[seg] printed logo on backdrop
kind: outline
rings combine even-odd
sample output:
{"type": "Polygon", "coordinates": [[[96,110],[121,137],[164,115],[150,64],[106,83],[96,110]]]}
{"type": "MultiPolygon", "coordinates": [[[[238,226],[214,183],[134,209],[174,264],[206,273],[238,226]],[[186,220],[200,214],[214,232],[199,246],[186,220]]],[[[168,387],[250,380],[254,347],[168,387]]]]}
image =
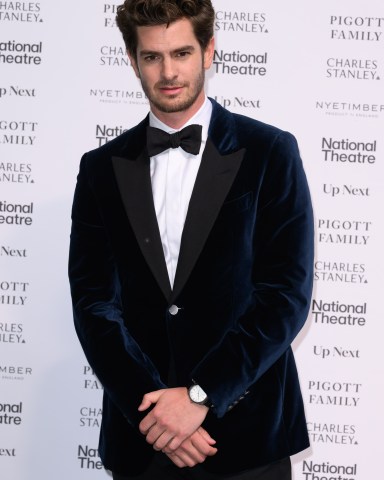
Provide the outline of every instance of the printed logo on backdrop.
{"type": "Polygon", "coordinates": [[[261,99],[256,99],[248,98],[240,96],[229,97],[219,96],[212,97],[220,104],[224,107],[228,109],[229,108],[235,110],[241,109],[256,110],[261,109],[261,99]]]}
{"type": "Polygon", "coordinates": [[[7,120],[0,120],[0,144],[11,145],[34,146],[37,138],[36,134],[38,127],[38,122],[29,121],[7,120]]]}
{"type": "Polygon", "coordinates": [[[326,78],[350,80],[362,80],[364,81],[377,80],[381,79],[378,69],[378,65],[379,63],[377,59],[363,59],[339,58],[331,57],[327,59],[326,66],[326,78]]]}
{"type": "Polygon", "coordinates": [[[328,163],[339,164],[362,164],[371,165],[376,162],[377,140],[371,140],[366,142],[353,139],[334,138],[332,137],[327,138],[323,136],[322,141],[322,150],[324,161],[328,163]]]}
{"type": "Polygon", "coordinates": [[[18,381],[22,381],[32,376],[32,367],[21,366],[9,365],[4,365],[0,364],[0,379],[3,380],[18,381]]]}
{"type": "Polygon", "coordinates": [[[22,421],[22,415],[23,403],[21,402],[13,404],[11,403],[2,403],[0,400],[0,425],[20,425],[22,421]]]}
{"type": "Polygon", "coordinates": [[[87,445],[78,445],[77,456],[80,463],[80,469],[95,469],[99,470],[103,469],[102,463],[99,459],[98,448],[92,448],[87,445]]]}
{"type": "Polygon", "coordinates": [[[16,259],[23,258],[27,258],[27,249],[20,248],[16,248],[12,246],[0,244],[0,256],[8,258],[16,259]]]}
{"type": "Polygon", "coordinates": [[[35,183],[35,182],[32,176],[32,168],[31,164],[10,162],[0,162],[0,182],[7,183],[17,183],[21,184],[30,183],[35,183]]]}
{"type": "Polygon", "coordinates": [[[89,92],[89,96],[94,99],[98,100],[100,103],[119,104],[144,105],[148,105],[148,99],[142,90],[133,90],[111,89],[104,89],[92,88],[89,92]]]}
{"type": "Polygon", "coordinates": [[[314,276],[314,280],[337,284],[341,283],[347,285],[359,285],[368,283],[367,274],[367,269],[365,264],[324,260],[317,260],[314,265],[315,269],[314,276]]]}
{"type": "Polygon", "coordinates": [[[311,460],[303,460],[301,472],[303,476],[303,480],[357,480],[357,464],[337,464],[327,461],[320,463],[315,462],[311,460]]]}
{"type": "Polygon", "coordinates": [[[0,225],[4,224],[8,225],[27,226],[27,227],[32,225],[33,221],[34,206],[33,202],[25,204],[14,203],[7,201],[0,201],[0,225]]]}
{"type": "Polygon", "coordinates": [[[307,403],[313,405],[335,407],[349,407],[354,408],[358,407],[361,398],[360,396],[363,384],[351,382],[322,380],[309,380],[307,387],[307,403]]]}
{"type": "Polygon", "coordinates": [[[358,445],[357,432],[357,426],[350,424],[340,424],[317,422],[307,422],[307,427],[311,443],[326,444],[341,446],[345,446],[358,445]]]}
{"type": "Polygon", "coordinates": [[[0,448],[0,457],[16,457],[16,449],[14,448],[3,448],[1,445],[0,448]]]}
{"type": "Polygon", "coordinates": [[[318,230],[317,239],[319,243],[346,245],[367,246],[369,242],[370,238],[369,234],[372,226],[372,222],[368,221],[347,220],[339,219],[323,219],[319,218],[317,224],[318,230]]]}
{"type": "Polygon", "coordinates": [[[102,385],[101,384],[97,378],[93,370],[89,365],[85,365],[84,367],[83,365],[82,372],[83,376],[85,376],[83,384],[83,388],[87,390],[96,390],[98,391],[103,389],[102,385]]]}
{"type": "Polygon", "coordinates": [[[379,42],[383,41],[384,25],[384,17],[374,17],[352,16],[342,16],[332,15],[330,18],[330,39],[335,40],[356,41],[379,42]]]}
{"type": "MultiPolygon", "coordinates": [[[[326,301],[319,299],[312,299],[312,315],[313,323],[319,325],[325,325],[330,326],[335,325],[339,326],[362,327],[366,326],[367,304],[366,302],[362,303],[342,303],[338,300],[326,301]]],[[[342,352],[341,349],[338,354],[342,352]]]]}
{"type": "Polygon", "coordinates": [[[342,346],[333,346],[313,345],[313,354],[322,360],[327,359],[332,359],[332,362],[335,358],[338,359],[361,359],[360,350],[356,349],[346,348],[342,346]]]}
{"type": "Polygon", "coordinates": [[[89,407],[84,406],[80,408],[80,427],[88,427],[92,428],[94,427],[101,428],[102,408],[89,407]]]}
{"type": "Polygon", "coordinates": [[[213,65],[214,72],[217,74],[229,75],[250,76],[262,77],[266,76],[267,72],[268,55],[267,52],[263,53],[250,53],[240,52],[239,50],[233,51],[215,50],[214,54],[213,65]]]}
{"type": "Polygon", "coordinates": [[[97,146],[100,146],[105,144],[109,141],[115,138],[119,135],[128,130],[122,127],[124,126],[113,126],[101,125],[97,124],[96,127],[96,134],[97,146]]]}
{"type": "MultiPolygon", "coordinates": [[[[17,282],[8,280],[0,279],[0,306],[5,305],[18,307],[22,307],[26,305],[29,286],[29,282],[17,282]]],[[[1,338],[5,338],[5,334],[9,334],[8,338],[9,340],[10,336],[20,339],[19,344],[22,339],[21,332],[22,334],[22,325],[10,323],[0,323],[0,332],[1,338]]]]}
{"type": "Polygon", "coordinates": [[[31,88],[21,87],[18,85],[9,85],[7,86],[0,86],[0,101],[5,98],[9,97],[13,97],[22,98],[24,102],[26,98],[36,98],[36,90],[35,88],[31,88]]]}
{"type": "Polygon", "coordinates": [[[266,20],[266,14],[259,12],[231,11],[221,10],[217,10],[215,13],[215,22],[214,26],[216,31],[236,32],[253,33],[268,33],[268,30],[266,20]]]}
{"type": "Polygon", "coordinates": [[[124,46],[104,45],[100,47],[100,53],[99,64],[100,66],[117,67],[122,67],[131,66],[131,64],[128,57],[124,46]]]}
{"type": "Polygon", "coordinates": [[[34,23],[39,23],[44,21],[41,15],[41,7],[40,2],[36,2],[30,1],[26,2],[14,1],[0,1],[0,21],[7,22],[34,23]]]}
{"type": "MultiPolygon", "coordinates": [[[[362,141],[357,139],[323,137],[321,144],[322,157],[327,164],[338,165],[342,166],[347,165],[351,167],[358,165],[370,166],[376,164],[377,146],[377,140],[362,141]]],[[[351,184],[340,184],[336,185],[332,183],[323,183],[323,193],[329,195],[333,198],[354,198],[363,199],[371,196],[371,189],[365,185],[351,184]]]]}
{"type": "Polygon", "coordinates": [[[323,184],[323,194],[329,195],[333,198],[340,197],[345,196],[343,197],[356,198],[366,198],[370,197],[370,187],[365,187],[349,185],[343,184],[345,185],[335,185],[331,183],[329,184],[323,184]]]}
{"type": "MultiPolygon", "coordinates": [[[[0,322],[0,344],[22,344],[26,343],[23,334],[23,325],[19,323],[10,323],[0,322]]],[[[7,303],[7,300],[9,300],[9,296],[0,295],[0,306],[5,304],[9,305],[11,303],[7,303]]]]}
{"type": "Polygon", "coordinates": [[[22,43],[15,40],[10,40],[5,42],[0,42],[0,64],[11,64],[34,65],[40,65],[42,61],[42,54],[43,46],[42,41],[35,43],[22,43]]]}
{"type": "Polygon", "coordinates": [[[353,117],[360,118],[379,119],[384,112],[384,104],[374,103],[344,102],[346,101],[317,100],[315,102],[315,110],[326,115],[344,117],[348,116],[353,117]]]}
{"type": "Polygon", "coordinates": [[[104,27],[116,27],[116,23],[115,19],[117,11],[117,6],[124,2],[120,2],[116,4],[112,3],[104,3],[103,8],[103,23],[104,27]]]}

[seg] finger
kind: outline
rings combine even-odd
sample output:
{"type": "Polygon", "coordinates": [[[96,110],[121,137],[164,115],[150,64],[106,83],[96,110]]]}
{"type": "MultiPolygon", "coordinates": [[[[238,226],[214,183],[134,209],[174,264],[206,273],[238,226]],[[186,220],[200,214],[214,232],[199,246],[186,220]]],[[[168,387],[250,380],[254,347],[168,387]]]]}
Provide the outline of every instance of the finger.
{"type": "Polygon", "coordinates": [[[201,435],[204,439],[205,441],[211,445],[214,445],[216,442],[203,427],[199,427],[199,428],[197,431],[197,433],[201,435]]]}
{"type": "Polygon", "coordinates": [[[196,449],[191,445],[186,450],[182,447],[180,447],[181,451],[180,451],[179,455],[182,459],[188,466],[192,466],[205,461],[206,457],[206,456],[196,449]]]}
{"type": "Polygon", "coordinates": [[[158,424],[154,424],[147,432],[146,436],[146,440],[149,444],[154,445],[157,440],[165,433],[165,430],[159,427],[158,424]]]}
{"type": "Polygon", "coordinates": [[[171,453],[176,451],[182,444],[186,439],[181,439],[179,438],[174,436],[170,436],[169,439],[169,441],[161,448],[164,449],[167,453],[171,453]]]}
{"type": "Polygon", "coordinates": [[[193,435],[184,441],[181,445],[173,454],[177,455],[186,465],[191,466],[204,461],[208,455],[213,455],[218,450],[215,448],[210,446],[200,435],[195,432],[193,435]]]}
{"type": "Polygon", "coordinates": [[[194,447],[199,454],[205,456],[203,457],[212,456],[217,452],[217,448],[213,446],[209,443],[207,441],[204,437],[197,432],[192,436],[190,437],[192,446],[194,447]]]}
{"type": "MultiPolygon", "coordinates": [[[[164,450],[167,446],[173,439],[172,434],[168,433],[166,429],[159,426],[159,424],[154,424],[149,430],[146,436],[146,441],[153,446],[154,449],[158,451],[164,450]]],[[[172,453],[172,450],[169,450],[169,453],[172,453]]]]}
{"type": "Polygon", "coordinates": [[[143,399],[139,406],[138,405],[138,410],[141,411],[147,410],[152,404],[152,402],[143,399]]]}
{"type": "Polygon", "coordinates": [[[167,453],[171,453],[176,451],[182,444],[182,440],[176,437],[169,436],[168,439],[169,441],[165,444],[163,445],[161,449],[165,451],[167,453]]]}
{"type": "Polygon", "coordinates": [[[156,424],[156,422],[152,415],[148,414],[148,416],[147,414],[141,422],[140,421],[139,428],[140,432],[144,435],[147,435],[151,428],[152,429],[156,424]]]}
{"type": "Polygon", "coordinates": [[[144,395],[142,400],[138,408],[139,412],[147,409],[153,404],[157,402],[163,391],[164,390],[156,390],[158,391],[149,392],[144,395]]]}
{"type": "MultiPolygon", "coordinates": [[[[173,437],[165,431],[153,442],[153,448],[158,451],[162,450],[164,451],[167,447],[168,444],[172,441],[173,437]]],[[[172,450],[169,450],[170,453],[172,453],[172,450]]]]}
{"type": "Polygon", "coordinates": [[[167,456],[177,467],[182,468],[187,466],[176,454],[172,453],[173,454],[166,454],[167,456]]]}
{"type": "Polygon", "coordinates": [[[177,460],[178,463],[183,465],[184,466],[192,467],[198,464],[198,463],[202,463],[205,459],[206,458],[199,455],[193,454],[191,451],[189,452],[182,447],[180,447],[177,451],[172,454],[169,455],[169,458],[173,459],[177,460]]]}
{"type": "Polygon", "coordinates": [[[178,447],[174,437],[165,447],[161,448],[166,453],[170,453],[174,452],[178,448],[182,448],[188,446],[187,441],[191,441],[194,448],[198,450],[202,454],[206,456],[215,454],[218,449],[211,446],[216,443],[205,430],[200,427],[197,431],[192,434],[189,438],[185,440],[178,447]],[[199,431],[202,430],[202,432],[199,431]]]}

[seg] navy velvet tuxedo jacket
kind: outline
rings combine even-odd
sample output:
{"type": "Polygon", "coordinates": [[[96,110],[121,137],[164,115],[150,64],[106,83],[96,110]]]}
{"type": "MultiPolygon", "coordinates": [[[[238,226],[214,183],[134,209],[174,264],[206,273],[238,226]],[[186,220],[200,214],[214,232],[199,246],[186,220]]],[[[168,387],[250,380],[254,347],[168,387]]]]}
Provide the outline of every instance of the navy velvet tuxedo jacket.
{"type": "Polygon", "coordinates": [[[86,357],[104,388],[102,425],[100,433],[99,452],[105,467],[119,473],[138,473],[146,467],[154,452],[137,428],[144,414],[136,411],[144,393],[169,386],[188,386],[194,380],[206,391],[213,405],[203,425],[217,443],[218,453],[202,464],[208,471],[229,473],[259,466],[299,452],[309,446],[303,402],[291,344],[306,320],[311,300],[313,272],[313,216],[309,191],[296,140],[291,134],[250,118],[228,112],[212,99],[213,110],[206,147],[191,198],[183,232],[174,288],[170,287],[152,196],[146,140],[148,118],[105,145],[85,154],[81,161],[73,203],[69,263],[69,272],[75,327],[86,357]]]}

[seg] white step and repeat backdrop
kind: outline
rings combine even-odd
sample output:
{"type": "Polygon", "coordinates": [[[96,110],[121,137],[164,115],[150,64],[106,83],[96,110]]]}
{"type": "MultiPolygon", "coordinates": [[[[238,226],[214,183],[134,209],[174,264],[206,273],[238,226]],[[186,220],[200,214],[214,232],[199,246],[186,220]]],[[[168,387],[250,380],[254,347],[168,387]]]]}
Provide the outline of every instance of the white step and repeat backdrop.
{"type": "MultiPolygon", "coordinates": [[[[383,252],[384,74],[384,4],[382,0],[325,0],[316,3],[305,0],[215,0],[217,41],[214,64],[207,77],[207,93],[229,109],[276,125],[297,135],[312,193],[316,220],[315,288],[309,320],[294,345],[306,406],[312,448],[293,458],[295,480],[378,480],[382,475],[383,394],[384,390],[382,291],[383,252]]],[[[96,456],[101,413],[101,386],[87,363],[74,333],[67,278],[67,263],[72,196],[81,154],[103,144],[141,120],[149,109],[147,101],[125,55],[123,42],[113,20],[118,1],[84,0],[0,1],[0,478],[16,480],[89,480],[109,478],[96,456]]]]}

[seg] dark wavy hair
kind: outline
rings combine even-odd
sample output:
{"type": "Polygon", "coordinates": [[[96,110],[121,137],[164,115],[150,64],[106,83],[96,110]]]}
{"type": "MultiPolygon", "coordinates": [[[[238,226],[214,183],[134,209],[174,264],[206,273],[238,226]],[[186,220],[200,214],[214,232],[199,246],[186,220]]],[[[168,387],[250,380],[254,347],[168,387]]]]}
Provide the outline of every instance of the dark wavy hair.
{"type": "Polygon", "coordinates": [[[140,26],[168,25],[183,18],[190,19],[195,36],[200,45],[201,49],[204,51],[213,35],[215,14],[214,9],[210,0],[125,0],[123,4],[118,6],[117,10],[116,21],[118,27],[122,34],[127,51],[136,59],[137,42],[137,27],[140,26]]]}

